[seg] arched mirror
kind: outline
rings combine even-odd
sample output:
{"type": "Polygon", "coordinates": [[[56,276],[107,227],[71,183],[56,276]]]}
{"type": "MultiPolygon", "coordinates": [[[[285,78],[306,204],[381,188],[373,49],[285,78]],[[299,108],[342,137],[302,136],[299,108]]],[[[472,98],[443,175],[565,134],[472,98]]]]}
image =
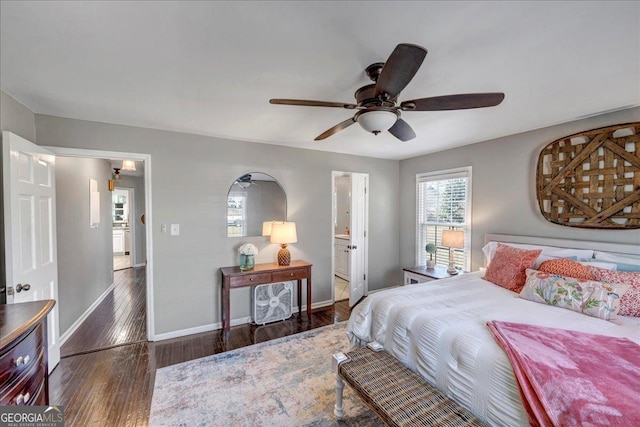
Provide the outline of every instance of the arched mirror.
{"type": "Polygon", "coordinates": [[[276,179],[267,174],[258,172],[251,172],[238,177],[230,187],[227,198],[227,237],[262,236],[262,222],[276,220],[286,220],[286,194],[276,179]]]}

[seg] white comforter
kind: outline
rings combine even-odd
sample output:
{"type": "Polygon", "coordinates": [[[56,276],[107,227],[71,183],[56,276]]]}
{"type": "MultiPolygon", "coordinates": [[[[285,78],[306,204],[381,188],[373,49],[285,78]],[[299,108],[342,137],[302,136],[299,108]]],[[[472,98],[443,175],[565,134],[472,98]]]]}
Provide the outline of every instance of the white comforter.
{"type": "Polygon", "coordinates": [[[496,426],[528,426],[528,421],[517,387],[514,375],[507,357],[495,342],[485,323],[491,319],[540,325],[612,336],[627,337],[640,345],[640,318],[620,317],[609,322],[564,309],[536,303],[519,298],[517,294],[481,279],[479,272],[448,279],[390,289],[370,295],[353,310],[347,326],[347,334],[352,344],[358,345],[375,340],[383,344],[386,350],[484,421],[496,426]]]}

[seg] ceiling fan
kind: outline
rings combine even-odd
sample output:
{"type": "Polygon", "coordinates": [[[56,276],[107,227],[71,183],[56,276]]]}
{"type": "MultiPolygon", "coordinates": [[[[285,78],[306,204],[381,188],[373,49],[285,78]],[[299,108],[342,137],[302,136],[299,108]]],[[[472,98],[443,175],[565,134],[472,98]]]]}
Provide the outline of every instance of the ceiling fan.
{"type": "Polygon", "coordinates": [[[252,175],[250,174],[245,174],[237,179],[234,183],[238,185],[243,188],[247,188],[252,185],[257,185],[257,183],[252,179],[252,175]]]}
{"type": "Polygon", "coordinates": [[[270,104],[323,107],[333,107],[358,110],[354,116],[332,127],[315,138],[316,141],[323,140],[358,122],[363,129],[376,135],[387,130],[400,141],[408,141],[415,138],[416,134],[408,123],[401,118],[401,111],[434,111],[468,109],[496,106],[504,100],[504,93],[475,93],[440,96],[403,101],[396,105],[398,96],[416,74],[427,54],[427,49],[413,44],[398,44],[385,63],[375,63],[366,68],[365,72],[374,83],[362,87],[355,91],[356,104],[348,103],[290,99],[270,99],[270,104]]]}

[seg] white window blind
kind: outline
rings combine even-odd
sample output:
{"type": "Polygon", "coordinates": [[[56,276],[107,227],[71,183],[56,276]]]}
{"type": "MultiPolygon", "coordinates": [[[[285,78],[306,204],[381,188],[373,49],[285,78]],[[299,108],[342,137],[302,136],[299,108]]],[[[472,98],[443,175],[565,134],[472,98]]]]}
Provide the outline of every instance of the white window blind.
{"type": "Polygon", "coordinates": [[[465,231],[465,247],[461,249],[453,249],[456,267],[465,270],[470,270],[470,238],[471,184],[471,167],[459,169],[416,175],[417,203],[417,212],[416,265],[425,265],[430,256],[424,248],[429,243],[436,244],[437,250],[433,257],[437,265],[449,265],[449,248],[441,245],[442,231],[450,229],[465,231]]]}

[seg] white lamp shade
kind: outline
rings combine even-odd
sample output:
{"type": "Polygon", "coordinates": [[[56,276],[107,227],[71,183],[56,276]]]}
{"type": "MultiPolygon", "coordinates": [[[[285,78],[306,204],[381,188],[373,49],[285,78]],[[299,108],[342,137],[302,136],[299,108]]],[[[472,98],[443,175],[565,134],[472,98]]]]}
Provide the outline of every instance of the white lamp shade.
{"type": "Polygon", "coordinates": [[[459,230],[444,230],[442,233],[441,245],[446,247],[453,248],[464,248],[464,232],[459,230]]]}
{"type": "Polygon", "coordinates": [[[279,222],[280,223],[284,223],[284,221],[277,221],[273,220],[271,221],[267,221],[263,222],[262,232],[262,236],[271,236],[273,223],[279,222]]]}
{"type": "Polygon", "coordinates": [[[398,118],[398,117],[395,113],[390,111],[379,110],[377,111],[368,111],[361,114],[356,118],[362,128],[369,132],[381,132],[386,131],[394,125],[398,118]]]}
{"type": "Polygon", "coordinates": [[[297,242],[297,238],[296,227],[295,222],[277,222],[273,221],[271,229],[271,235],[270,239],[271,243],[284,244],[293,243],[297,242]]]}
{"type": "Polygon", "coordinates": [[[122,166],[121,170],[126,171],[136,171],[136,167],[135,162],[134,160],[123,160],[122,162],[122,166]]]}
{"type": "Polygon", "coordinates": [[[262,232],[262,236],[269,236],[271,235],[272,227],[272,221],[267,221],[263,222],[262,232]]]}

